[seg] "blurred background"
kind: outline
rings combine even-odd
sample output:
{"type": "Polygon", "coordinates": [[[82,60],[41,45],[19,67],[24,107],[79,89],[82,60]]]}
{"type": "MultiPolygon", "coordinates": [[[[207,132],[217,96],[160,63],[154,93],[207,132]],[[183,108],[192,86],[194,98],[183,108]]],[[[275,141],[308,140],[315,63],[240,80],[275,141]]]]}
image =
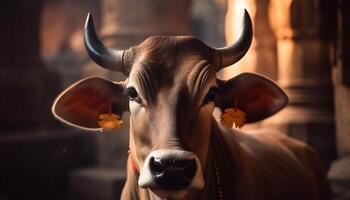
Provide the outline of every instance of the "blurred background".
{"type": "Polygon", "coordinates": [[[0,89],[0,200],[20,200],[25,199],[48,200],[64,199],[79,200],[118,200],[125,178],[125,166],[128,148],[128,113],[123,116],[126,126],[121,130],[115,132],[97,133],[86,132],[70,128],[53,119],[50,108],[53,101],[60,91],[81,78],[94,75],[102,76],[115,81],[126,79],[120,73],[112,72],[100,68],[90,60],[84,49],[82,36],[84,21],[88,12],[92,12],[99,34],[106,46],[123,49],[139,43],[151,35],[194,35],[210,46],[217,47],[233,42],[240,28],[244,7],[248,10],[253,21],[254,32],[252,45],[247,55],[233,67],[227,68],[218,74],[222,79],[228,79],[242,72],[252,72],[262,74],[277,82],[286,92],[291,100],[288,107],[272,117],[262,122],[246,126],[242,130],[267,129],[278,130],[306,142],[315,148],[319,153],[332,185],[334,199],[350,199],[350,11],[350,2],[343,0],[180,0],[173,1],[157,0],[39,0],[32,1],[21,0],[3,0],[0,9],[0,89]]]}

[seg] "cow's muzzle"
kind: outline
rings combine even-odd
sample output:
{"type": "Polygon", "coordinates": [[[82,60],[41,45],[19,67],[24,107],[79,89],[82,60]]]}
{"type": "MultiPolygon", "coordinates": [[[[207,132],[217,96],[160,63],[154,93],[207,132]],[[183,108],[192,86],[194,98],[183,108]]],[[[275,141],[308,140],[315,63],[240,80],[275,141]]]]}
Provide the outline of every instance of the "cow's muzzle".
{"type": "Polygon", "coordinates": [[[143,188],[150,188],[155,190],[168,191],[174,191],[186,190],[191,188],[196,189],[201,189],[204,187],[204,183],[201,166],[199,161],[197,157],[194,153],[187,151],[178,150],[170,149],[160,149],[151,152],[147,157],[142,168],[140,172],[140,176],[138,182],[139,186],[143,188]]]}

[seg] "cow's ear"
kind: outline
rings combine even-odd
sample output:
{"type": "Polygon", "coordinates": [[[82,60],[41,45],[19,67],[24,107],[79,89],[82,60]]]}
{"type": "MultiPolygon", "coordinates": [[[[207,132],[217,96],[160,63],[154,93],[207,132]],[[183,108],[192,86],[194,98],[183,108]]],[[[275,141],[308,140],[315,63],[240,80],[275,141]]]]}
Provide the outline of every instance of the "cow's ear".
{"type": "Polygon", "coordinates": [[[259,121],[264,119],[274,114],[280,110],[288,104],[288,98],[281,88],[272,81],[262,76],[250,73],[243,73],[229,80],[225,81],[218,81],[219,88],[218,95],[219,95],[216,101],[216,106],[221,108],[222,112],[223,111],[228,108],[236,108],[246,113],[246,123],[250,123],[259,121]]]}
{"type": "Polygon", "coordinates": [[[60,94],[56,99],[52,107],[53,114],[56,118],[65,123],[82,129],[95,131],[101,129],[98,123],[100,114],[113,113],[122,116],[123,112],[128,110],[128,98],[124,93],[124,83],[116,83],[97,77],[92,77],[90,78],[84,79],[72,85],[60,94]]]}

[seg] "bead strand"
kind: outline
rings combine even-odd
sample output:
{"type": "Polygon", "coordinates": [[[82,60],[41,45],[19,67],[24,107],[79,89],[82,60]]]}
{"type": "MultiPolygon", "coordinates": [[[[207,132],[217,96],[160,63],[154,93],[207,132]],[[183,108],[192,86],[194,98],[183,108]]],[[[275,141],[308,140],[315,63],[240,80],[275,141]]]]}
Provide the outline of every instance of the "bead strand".
{"type": "Polygon", "coordinates": [[[213,156],[212,162],[214,167],[214,170],[216,178],[218,197],[219,200],[223,200],[224,199],[223,196],[223,191],[221,185],[220,173],[217,165],[215,157],[213,156]]]}

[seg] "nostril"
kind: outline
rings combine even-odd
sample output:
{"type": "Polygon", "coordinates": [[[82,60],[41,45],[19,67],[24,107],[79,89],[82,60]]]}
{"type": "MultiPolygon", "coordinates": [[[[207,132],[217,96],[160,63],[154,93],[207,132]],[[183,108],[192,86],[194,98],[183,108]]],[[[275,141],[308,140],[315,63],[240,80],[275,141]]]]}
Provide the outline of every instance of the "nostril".
{"type": "Polygon", "coordinates": [[[173,164],[174,167],[185,168],[193,164],[194,160],[195,159],[174,159],[172,164],[173,164]]]}
{"type": "Polygon", "coordinates": [[[157,177],[159,177],[163,175],[164,173],[163,166],[162,168],[162,163],[160,158],[156,158],[152,157],[150,160],[150,169],[153,174],[157,177]]]}
{"type": "Polygon", "coordinates": [[[195,175],[197,168],[196,163],[194,159],[193,159],[189,161],[187,166],[184,169],[183,174],[185,178],[189,179],[193,179],[195,175]]]}

